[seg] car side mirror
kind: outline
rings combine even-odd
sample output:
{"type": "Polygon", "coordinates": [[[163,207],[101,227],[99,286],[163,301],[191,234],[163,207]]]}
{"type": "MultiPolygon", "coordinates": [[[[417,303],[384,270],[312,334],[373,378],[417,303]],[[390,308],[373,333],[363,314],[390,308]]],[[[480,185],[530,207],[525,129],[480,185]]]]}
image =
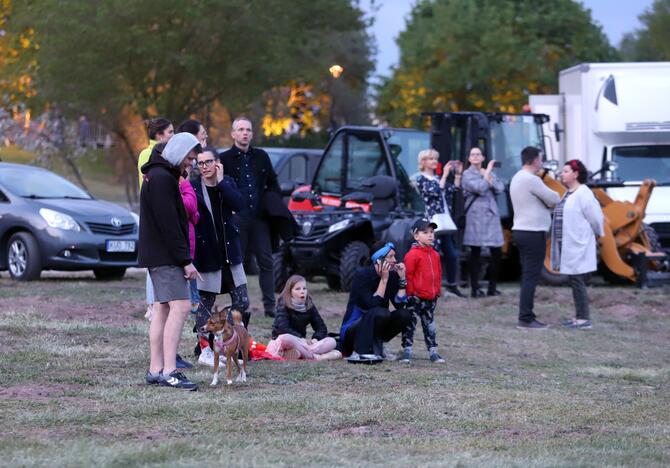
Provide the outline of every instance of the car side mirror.
{"type": "Polygon", "coordinates": [[[291,182],[281,182],[280,185],[280,191],[282,196],[290,196],[293,191],[295,187],[295,185],[291,182]]]}

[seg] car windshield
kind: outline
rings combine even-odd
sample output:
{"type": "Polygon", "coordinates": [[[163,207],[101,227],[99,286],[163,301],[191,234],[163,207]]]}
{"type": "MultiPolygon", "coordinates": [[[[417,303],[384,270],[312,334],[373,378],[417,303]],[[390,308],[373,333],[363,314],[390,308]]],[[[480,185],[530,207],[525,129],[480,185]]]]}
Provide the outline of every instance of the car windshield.
{"type": "Polygon", "coordinates": [[[491,121],[491,131],[490,154],[486,155],[489,159],[494,159],[501,162],[501,167],[496,170],[498,177],[505,182],[509,182],[513,176],[521,167],[520,153],[527,146],[543,148],[540,124],[536,123],[533,116],[503,115],[502,121],[491,121]]]}
{"type": "Polygon", "coordinates": [[[48,171],[40,170],[12,168],[8,169],[0,169],[0,183],[15,195],[28,198],[60,198],[91,199],[90,195],[72,183],[61,177],[48,171]]]}
{"type": "Polygon", "coordinates": [[[658,184],[666,184],[670,183],[670,145],[662,145],[642,146],[616,147],[612,149],[612,159],[619,164],[615,172],[615,176],[625,181],[639,182],[645,179],[655,179],[658,184]]]}

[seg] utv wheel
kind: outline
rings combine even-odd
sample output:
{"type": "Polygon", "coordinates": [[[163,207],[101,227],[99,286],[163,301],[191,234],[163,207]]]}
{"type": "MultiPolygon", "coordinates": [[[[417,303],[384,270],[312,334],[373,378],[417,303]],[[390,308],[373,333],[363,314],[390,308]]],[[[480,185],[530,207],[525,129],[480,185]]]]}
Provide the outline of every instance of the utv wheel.
{"type": "Polygon", "coordinates": [[[15,280],[22,281],[30,281],[40,278],[41,266],[39,248],[35,239],[30,233],[24,232],[20,232],[13,235],[9,240],[6,255],[6,264],[11,277],[15,280]]]}
{"type": "Polygon", "coordinates": [[[340,277],[337,275],[327,275],[326,278],[327,284],[329,289],[336,291],[340,291],[342,287],[340,277]]]}
{"type": "Polygon", "coordinates": [[[97,268],[93,270],[95,276],[97,280],[102,281],[107,281],[122,280],[126,272],[126,267],[108,267],[106,268],[97,268]]]}
{"type": "Polygon", "coordinates": [[[291,274],[290,263],[290,258],[287,247],[283,244],[276,253],[273,254],[273,265],[274,289],[276,293],[281,293],[287,281],[291,274]]]}
{"type": "Polygon", "coordinates": [[[345,246],[340,258],[340,273],[341,289],[346,292],[350,292],[354,274],[357,268],[366,264],[369,256],[369,249],[367,245],[360,241],[354,241],[345,246]]]}

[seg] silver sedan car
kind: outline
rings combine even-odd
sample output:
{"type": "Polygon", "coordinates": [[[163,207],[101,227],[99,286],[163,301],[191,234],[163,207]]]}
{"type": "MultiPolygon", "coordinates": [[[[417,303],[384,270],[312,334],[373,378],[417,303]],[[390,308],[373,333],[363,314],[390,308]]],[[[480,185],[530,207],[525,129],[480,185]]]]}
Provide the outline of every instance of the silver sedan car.
{"type": "Polygon", "coordinates": [[[8,270],[11,277],[17,280],[33,280],[39,278],[42,270],[93,270],[97,279],[119,279],[123,277],[127,268],[137,265],[138,227],[138,216],[115,204],[95,199],[91,195],[65,179],[45,169],[20,164],[0,163],[0,270],[8,270]]]}

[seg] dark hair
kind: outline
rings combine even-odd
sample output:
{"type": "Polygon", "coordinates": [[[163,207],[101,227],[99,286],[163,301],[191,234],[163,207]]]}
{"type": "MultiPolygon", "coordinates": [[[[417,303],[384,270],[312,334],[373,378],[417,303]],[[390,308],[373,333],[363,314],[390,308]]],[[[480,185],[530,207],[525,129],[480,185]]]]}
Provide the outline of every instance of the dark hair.
{"type": "Polygon", "coordinates": [[[196,137],[202,125],[199,121],[190,119],[181,123],[178,127],[176,133],[186,132],[192,134],[196,137]]]}
{"type": "Polygon", "coordinates": [[[199,154],[206,152],[211,152],[214,156],[215,160],[219,161],[220,159],[219,153],[218,152],[216,148],[212,146],[207,146],[203,148],[201,153],[199,154]]]}
{"type": "Polygon", "coordinates": [[[470,148],[468,151],[468,155],[466,158],[464,168],[466,169],[470,167],[471,163],[469,162],[469,158],[470,152],[474,149],[479,149],[482,154],[482,155],[484,158],[485,161],[486,159],[486,157],[482,148],[476,145],[471,147],[470,148]]]}
{"type": "Polygon", "coordinates": [[[145,125],[147,129],[150,139],[155,140],[158,133],[163,133],[172,123],[168,119],[162,118],[157,118],[145,120],[145,125]]]}
{"type": "Polygon", "coordinates": [[[158,156],[162,155],[162,153],[167,144],[167,143],[162,142],[164,143],[159,143],[155,145],[154,146],[151,153],[150,158],[153,156],[157,155],[158,156]]]}
{"type": "Polygon", "coordinates": [[[540,150],[536,147],[530,146],[526,146],[521,152],[521,157],[522,165],[529,165],[535,161],[540,155],[540,150]]]}
{"type": "Polygon", "coordinates": [[[566,162],[565,165],[569,166],[573,172],[578,172],[577,181],[582,184],[586,183],[588,176],[588,172],[584,164],[580,160],[576,159],[573,159],[566,162]]]}

